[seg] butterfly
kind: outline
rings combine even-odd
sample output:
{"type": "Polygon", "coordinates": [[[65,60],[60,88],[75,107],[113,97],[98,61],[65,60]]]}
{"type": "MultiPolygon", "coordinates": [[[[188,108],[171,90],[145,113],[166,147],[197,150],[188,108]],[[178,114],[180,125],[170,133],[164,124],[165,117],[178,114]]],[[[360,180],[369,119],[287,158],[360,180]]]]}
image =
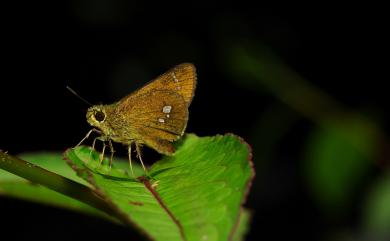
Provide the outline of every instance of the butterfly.
{"type": "Polygon", "coordinates": [[[192,101],[197,83],[196,69],[194,65],[190,63],[184,63],[174,67],[137,90],[124,97],[120,100],[112,104],[104,105],[94,105],[87,110],[86,117],[88,123],[93,127],[80,142],[78,146],[89,137],[93,131],[101,135],[93,140],[92,150],[94,148],[96,140],[100,140],[104,143],[100,158],[100,162],[102,162],[107,141],[111,152],[110,165],[111,166],[114,151],[112,141],[124,144],[128,149],[128,153],[130,168],[133,174],[131,154],[132,146],[135,146],[136,154],[146,172],[146,170],[141,155],[141,146],[145,145],[164,155],[171,155],[176,151],[172,143],[182,137],[186,128],[189,116],[188,108],[192,101]]]}

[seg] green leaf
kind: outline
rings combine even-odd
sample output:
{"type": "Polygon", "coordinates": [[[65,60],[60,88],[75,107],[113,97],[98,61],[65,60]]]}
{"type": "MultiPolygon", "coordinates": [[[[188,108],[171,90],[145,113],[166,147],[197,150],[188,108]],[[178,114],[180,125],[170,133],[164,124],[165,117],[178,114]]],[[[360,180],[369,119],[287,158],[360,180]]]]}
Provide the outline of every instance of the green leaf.
{"type": "Polygon", "coordinates": [[[364,213],[365,227],[367,232],[372,233],[387,235],[387,237],[390,237],[390,170],[389,172],[376,182],[372,190],[369,194],[364,213]]]}
{"type": "MultiPolygon", "coordinates": [[[[37,202],[59,207],[75,210],[105,218],[113,222],[113,217],[111,208],[96,195],[87,185],[89,185],[87,182],[75,175],[73,170],[67,166],[61,154],[51,153],[45,153],[27,154],[23,156],[31,160],[31,162],[27,162],[19,158],[0,151],[0,168],[5,170],[0,170],[0,195],[5,195],[26,200],[37,202]],[[50,169],[69,177],[67,178],[49,170],[50,169]],[[47,169],[40,167],[40,164],[47,169]]],[[[121,217],[116,217],[119,221],[121,217]]]]}
{"type": "Polygon", "coordinates": [[[126,223],[131,223],[137,227],[152,240],[230,240],[241,240],[248,223],[248,215],[244,214],[239,223],[239,215],[246,197],[254,173],[251,163],[251,152],[247,144],[234,135],[230,135],[200,138],[194,135],[187,135],[179,145],[178,149],[172,157],[167,156],[153,165],[149,170],[148,178],[142,176],[136,179],[128,175],[126,171],[114,167],[110,170],[98,165],[99,160],[97,152],[90,155],[90,149],[86,147],[71,149],[65,153],[73,169],[82,177],[94,186],[95,190],[117,213],[126,223]]]}
{"type": "Polygon", "coordinates": [[[372,161],[374,158],[377,137],[367,125],[355,118],[348,118],[347,120],[334,122],[329,122],[327,128],[318,128],[309,139],[307,149],[305,167],[306,176],[313,195],[327,212],[339,215],[347,211],[353,196],[368,173],[373,165],[372,161]]]}
{"type": "Polygon", "coordinates": [[[76,174],[69,166],[63,158],[63,154],[59,152],[34,152],[32,153],[23,153],[17,156],[21,157],[20,158],[47,170],[77,182],[86,185],[90,185],[85,180],[77,176],[76,174]]]}
{"type": "Polygon", "coordinates": [[[99,210],[95,209],[90,206],[79,201],[54,191],[42,186],[27,182],[0,182],[0,195],[4,195],[24,200],[31,201],[48,205],[63,208],[94,215],[100,216],[104,215],[99,210]]]}
{"type": "MultiPolygon", "coordinates": [[[[108,217],[98,210],[84,203],[55,191],[49,189],[43,186],[32,183],[25,179],[6,171],[0,169],[0,195],[8,196],[29,201],[37,202],[52,206],[59,207],[94,215],[108,217]]],[[[61,175],[78,182],[88,185],[87,182],[77,176],[71,168],[64,161],[61,153],[47,152],[39,152],[37,153],[25,153],[20,155],[20,157],[28,161],[32,164],[37,165],[47,170],[61,175]]]]}
{"type": "Polygon", "coordinates": [[[243,241],[245,236],[249,230],[249,226],[251,215],[251,213],[246,209],[242,209],[240,216],[238,225],[237,226],[233,236],[231,240],[234,241],[243,241]]]}

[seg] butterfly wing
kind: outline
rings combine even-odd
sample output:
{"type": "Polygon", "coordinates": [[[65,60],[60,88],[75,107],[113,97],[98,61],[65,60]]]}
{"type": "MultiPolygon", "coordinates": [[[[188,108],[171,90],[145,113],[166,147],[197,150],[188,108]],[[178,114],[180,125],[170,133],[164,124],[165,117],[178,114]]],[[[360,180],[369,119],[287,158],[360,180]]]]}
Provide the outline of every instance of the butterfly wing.
{"type": "Polygon", "coordinates": [[[135,92],[136,95],[142,95],[153,90],[168,90],[173,91],[177,93],[182,96],[184,100],[187,104],[189,106],[193,98],[196,85],[196,70],[194,65],[190,63],[184,63],[174,67],[165,73],[153,80],[148,83],[143,87],[135,92]]]}
{"type": "Polygon", "coordinates": [[[161,153],[166,154],[171,154],[175,151],[171,142],[180,138],[184,134],[188,119],[188,107],[192,100],[196,86],[196,70],[193,64],[187,63],[183,63],[171,69],[150,82],[140,89],[125,97],[115,104],[114,111],[116,115],[122,117],[112,121],[118,121],[114,125],[124,127],[117,131],[117,136],[126,136],[129,141],[135,141],[146,144],[161,153]]]}
{"type": "Polygon", "coordinates": [[[166,154],[172,154],[174,150],[173,146],[170,142],[177,140],[183,135],[188,121],[188,106],[183,96],[174,91],[168,90],[153,90],[139,94],[139,93],[130,96],[126,99],[122,99],[115,107],[115,112],[121,113],[120,126],[126,126],[126,133],[121,133],[121,135],[128,136],[130,141],[135,141],[146,144],[161,153],[166,154]]]}

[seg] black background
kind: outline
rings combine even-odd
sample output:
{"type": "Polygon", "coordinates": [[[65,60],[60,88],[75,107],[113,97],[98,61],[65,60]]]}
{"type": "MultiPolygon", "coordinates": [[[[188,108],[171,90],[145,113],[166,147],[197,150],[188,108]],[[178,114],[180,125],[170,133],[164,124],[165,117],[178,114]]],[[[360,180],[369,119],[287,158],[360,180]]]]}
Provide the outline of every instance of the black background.
{"type": "MultiPolygon", "coordinates": [[[[251,142],[251,132],[256,119],[273,103],[285,106],[267,92],[261,93],[241,86],[224,63],[225,53],[231,45],[247,41],[265,43],[295,71],[351,109],[376,110],[385,124],[388,119],[388,74],[384,59],[388,58],[384,35],[389,30],[385,21],[387,17],[381,6],[348,4],[304,4],[275,2],[271,4],[262,2],[248,3],[177,2],[171,5],[164,2],[89,0],[83,1],[17,4],[3,6],[2,26],[1,121],[2,130],[0,148],[13,154],[41,150],[62,151],[78,142],[89,129],[85,119],[86,105],[66,90],[68,84],[91,103],[111,103],[177,64],[184,62],[194,62],[198,73],[198,86],[191,108],[187,131],[203,136],[233,132],[251,142]]],[[[319,240],[338,225],[354,230],[358,225],[355,211],[337,221],[324,219],[301,185],[300,175],[293,158],[300,155],[302,141],[314,123],[302,117],[294,126],[287,137],[282,140],[279,148],[280,158],[266,173],[257,176],[247,204],[255,213],[248,240],[319,240]]],[[[17,226],[17,236],[50,239],[71,239],[91,235],[96,239],[128,240],[138,236],[126,229],[83,215],[6,198],[1,198],[0,205],[2,233],[16,234],[11,229],[17,226]]],[[[152,159],[159,155],[147,149],[145,154],[152,159]]],[[[255,165],[261,166],[262,160],[255,157],[255,165]]]]}

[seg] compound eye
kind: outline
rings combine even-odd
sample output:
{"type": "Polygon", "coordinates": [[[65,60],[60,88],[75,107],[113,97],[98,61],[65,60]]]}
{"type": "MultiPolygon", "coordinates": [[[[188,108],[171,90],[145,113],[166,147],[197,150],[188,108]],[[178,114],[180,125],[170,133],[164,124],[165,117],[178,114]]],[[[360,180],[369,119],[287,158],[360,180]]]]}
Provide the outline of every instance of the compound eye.
{"type": "Polygon", "coordinates": [[[97,121],[100,122],[104,121],[106,116],[105,115],[102,111],[98,111],[94,113],[94,116],[97,121]]]}

